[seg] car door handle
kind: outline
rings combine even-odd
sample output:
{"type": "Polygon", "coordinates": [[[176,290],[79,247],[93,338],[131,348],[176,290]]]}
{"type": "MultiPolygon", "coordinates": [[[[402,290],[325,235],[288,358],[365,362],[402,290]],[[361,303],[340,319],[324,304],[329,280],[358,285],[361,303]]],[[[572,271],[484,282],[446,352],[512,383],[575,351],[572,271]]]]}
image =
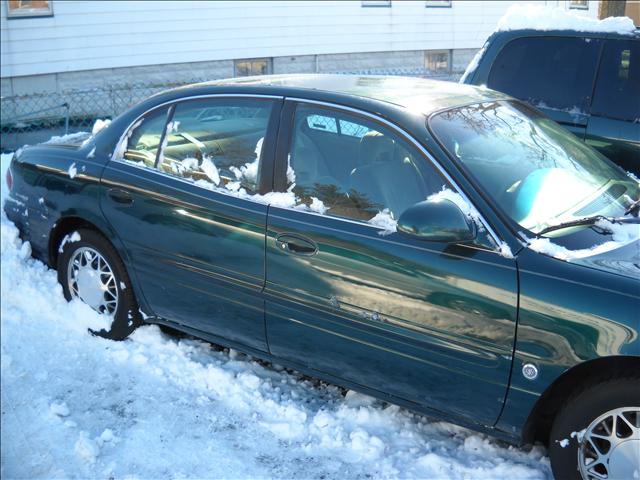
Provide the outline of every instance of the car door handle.
{"type": "Polygon", "coordinates": [[[279,234],[275,241],[278,248],[288,253],[310,256],[315,254],[319,251],[317,245],[311,240],[298,235],[288,234],[279,234]]]}
{"type": "Polygon", "coordinates": [[[124,190],[117,188],[113,188],[108,190],[107,194],[114,202],[126,205],[130,205],[133,203],[133,199],[132,195],[128,192],[124,190]]]}

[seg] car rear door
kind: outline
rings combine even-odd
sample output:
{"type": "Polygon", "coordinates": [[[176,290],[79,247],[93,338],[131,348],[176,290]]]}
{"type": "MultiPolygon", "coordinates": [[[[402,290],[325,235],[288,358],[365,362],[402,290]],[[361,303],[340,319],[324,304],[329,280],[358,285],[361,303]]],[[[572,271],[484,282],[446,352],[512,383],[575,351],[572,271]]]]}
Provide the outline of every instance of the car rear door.
{"type": "Polygon", "coordinates": [[[587,128],[586,141],[624,169],[640,175],[640,39],[629,39],[613,38],[605,41],[603,52],[593,98],[591,114],[587,128]]]}
{"type": "Polygon", "coordinates": [[[473,245],[455,245],[417,240],[393,231],[394,220],[406,208],[445,187],[454,188],[419,147],[388,124],[369,116],[313,104],[290,102],[287,108],[296,108],[290,144],[287,128],[281,127],[276,182],[286,173],[289,188],[308,206],[307,210],[270,207],[267,228],[266,322],[269,347],[274,355],[378,392],[485,424],[495,423],[501,410],[509,378],[517,312],[517,273],[514,259],[499,255],[486,230],[473,245]]]}
{"type": "Polygon", "coordinates": [[[154,315],[261,350],[267,350],[264,326],[264,303],[261,294],[265,278],[264,264],[267,205],[255,200],[257,192],[265,193],[272,181],[273,146],[282,99],[262,96],[221,96],[190,99],[159,107],[143,115],[124,135],[123,146],[105,168],[102,180],[104,191],[101,203],[104,214],[125,245],[145,300],[154,315]]]}
{"type": "Polygon", "coordinates": [[[527,36],[512,40],[503,46],[493,61],[485,83],[488,87],[508,94],[529,103],[566,128],[584,141],[590,110],[591,98],[602,42],[600,38],[588,38],[569,36],[527,36]]]}

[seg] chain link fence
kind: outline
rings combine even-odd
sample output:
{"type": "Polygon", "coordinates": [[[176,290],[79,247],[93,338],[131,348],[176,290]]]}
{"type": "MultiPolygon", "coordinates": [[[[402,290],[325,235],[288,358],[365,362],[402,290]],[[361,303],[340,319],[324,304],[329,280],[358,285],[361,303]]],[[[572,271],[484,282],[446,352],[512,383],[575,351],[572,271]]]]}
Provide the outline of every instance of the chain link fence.
{"type": "MultiPolygon", "coordinates": [[[[71,90],[58,93],[37,94],[20,96],[2,97],[0,103],[0,148],[2,152],[13,151],[26,144],[35,144],[43,142],[54,136],[84,131],[89,131],[97,118],[114,118],[125,110],[155,93],[184,84],[162,82],[138,85],[114,86],[82,90],[71,90]]],[[[434,75],[425,69],[390,69],[386,70],[367,70],[335,72],[341,74],[401,75],[455,81],[459,78],[459,74],[434,75]]]]}

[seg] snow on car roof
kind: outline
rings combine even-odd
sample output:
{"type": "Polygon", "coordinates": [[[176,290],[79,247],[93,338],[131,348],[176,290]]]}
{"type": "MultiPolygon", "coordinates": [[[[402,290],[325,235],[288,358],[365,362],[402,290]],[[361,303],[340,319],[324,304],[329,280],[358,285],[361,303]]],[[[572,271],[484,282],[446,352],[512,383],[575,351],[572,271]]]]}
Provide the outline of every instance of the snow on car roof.
{"type": "Polygon", "coordinates": [[[611,17],[600,20],[578,15],[561,8],[527,4],[515,4],[510,7],[498,23],[496,31],[504,31],[530,29],[546,31],[555,30],[567,30],[585,32],[631,34],[637,34],[638,30],[635,26],[633,20],[628,17],[611,17]]]}

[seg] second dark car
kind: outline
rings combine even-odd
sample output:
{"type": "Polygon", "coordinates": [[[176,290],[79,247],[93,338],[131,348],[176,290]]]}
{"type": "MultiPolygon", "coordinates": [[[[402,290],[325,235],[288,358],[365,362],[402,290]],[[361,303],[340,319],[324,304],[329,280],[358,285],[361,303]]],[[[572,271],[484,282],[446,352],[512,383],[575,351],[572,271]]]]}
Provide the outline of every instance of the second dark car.
{"type": "Polygon", "coordinates": [[[484,85],[528,102],[628,171],[640,176],[640,28],[628,33],[525,29],[495,32],[486,42],[479,56],[461,81],[475,85],[484,85]]]}

